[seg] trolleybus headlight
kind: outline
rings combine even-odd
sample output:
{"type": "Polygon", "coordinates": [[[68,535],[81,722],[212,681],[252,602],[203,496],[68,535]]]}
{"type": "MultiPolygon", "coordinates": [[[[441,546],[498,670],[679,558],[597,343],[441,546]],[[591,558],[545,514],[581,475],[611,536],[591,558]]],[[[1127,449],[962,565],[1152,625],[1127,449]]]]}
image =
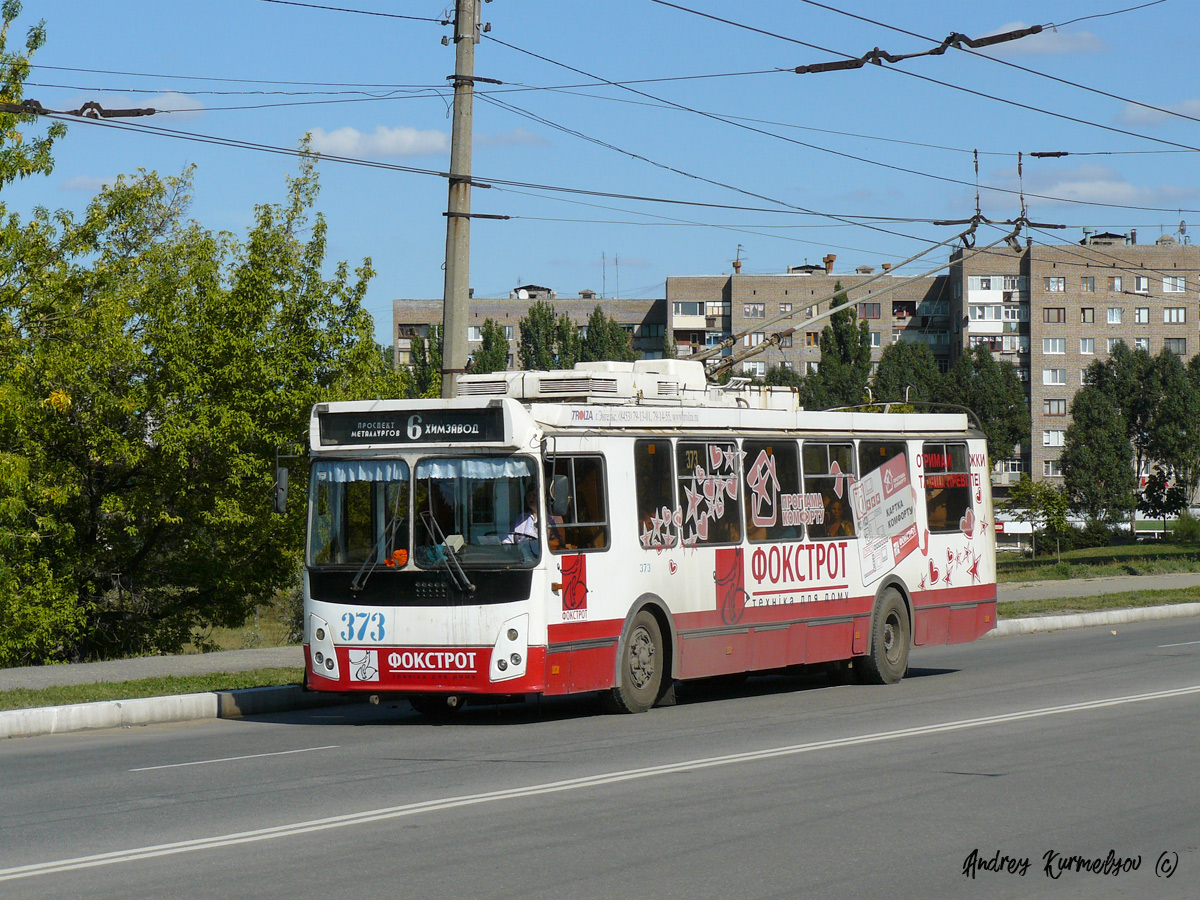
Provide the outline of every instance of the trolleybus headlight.
{"type": "Polygon", "coordinates": [[[324,660],[324,656],[322,652],[317,651],[314,656],[315,665],[319,666],[323,664],[324,660]]]}
{"type": "Polygon", "coordinates": [[[512,653],[510,657],[511,662],[515,666],[520,666],[522,659],[521,655],[518,653],[512,653]]]}
{"type": "Polygon", "coordinates": [[[516,641],[519,635],[517,629],[513,628],[509,628],[507,631],[507,637],[509,641],[516,641]]]}
{"type": "Polygon", "coordinates": [[[334,660],[331,658],[327,658],[325,661],[325,666],[327,670],[332,670],[334,667],[334,660]]]}
{"type": "Polygon", "coordinates": [[[501,671],[505,671],[508,667],[508,663],[503,659],[498,659],[496,664],[497,668],[501,671]]]}
{"type": "Polygon", "coordinates": [[[320,641],[324,641],[326,636],[324,628],[318,627],[315,631],[314,635],[316,640],[320,641]]]}

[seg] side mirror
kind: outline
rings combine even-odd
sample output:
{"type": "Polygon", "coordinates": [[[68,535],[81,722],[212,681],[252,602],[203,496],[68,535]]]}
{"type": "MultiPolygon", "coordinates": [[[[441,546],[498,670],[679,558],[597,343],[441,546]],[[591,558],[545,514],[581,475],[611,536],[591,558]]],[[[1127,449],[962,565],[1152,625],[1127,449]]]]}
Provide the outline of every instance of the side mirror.
{"type": "Polygon", "coordinates": [[[287,495],[289,470],[285,467],[277,467],[275,474],[274,497],[274,506],[275,512],[281,515],[286,513],[286,501],[287,495]]]}
{"type": "Polygon", "coordinates": [[[568,479],[566,475],[555,475],[552,479],[550,491],[550,510],[552,515],[560,517],[565,516],[568,510],[569,502],[569,494],[568,479]]]}

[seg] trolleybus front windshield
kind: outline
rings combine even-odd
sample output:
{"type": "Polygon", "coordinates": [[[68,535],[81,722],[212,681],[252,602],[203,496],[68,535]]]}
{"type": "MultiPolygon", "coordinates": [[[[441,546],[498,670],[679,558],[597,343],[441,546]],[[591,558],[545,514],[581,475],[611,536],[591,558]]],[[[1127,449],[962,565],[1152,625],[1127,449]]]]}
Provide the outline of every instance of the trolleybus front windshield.
{"type": "Polygon", "coordinates": [[[319,460],[312,467],[308,559],[312,566],[357,566],[373,564],[403,565],[407,560],[409,544],[410,481],[408,464],[402,460],[319,460]]]}

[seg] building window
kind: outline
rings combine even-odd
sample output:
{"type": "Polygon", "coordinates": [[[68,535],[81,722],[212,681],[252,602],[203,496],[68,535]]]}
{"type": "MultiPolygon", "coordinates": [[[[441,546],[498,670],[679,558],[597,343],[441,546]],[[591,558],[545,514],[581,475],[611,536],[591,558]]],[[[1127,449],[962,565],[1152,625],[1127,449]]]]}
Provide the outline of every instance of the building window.
{"type": "Polygon", "coordinates": [[[1095,292],[1095,281],[1094,276],[1081,276],[1080,285],[1080,290],[1083,292],[1095,292]]]}
{"type": "Polygon", "coordinates": [[[1094,354],[1094,338],[1080,338],[1080,353],[1086,355],[1090,355],[1094,354]]]}
{"type": "Polygon", "coordinates": [[[468,326],[467,332],[468,330],[467,338],[469,342],[478,342],[482,341],[482,326],[468,326]]]}
{"type": "Polygon", "coordinates": [[[1011,291],[1027,291],[1028,289],[1026,276],[1006,275],[1003,278],[1003,289],[1011,291]]]}
{"type": "Polygon", "coordinates": [[[1043,430],[1043,446],[1059,447],[1063,446],[1064,440],[1064,431],[1056,429],[1054,430],[1043,430]]]}
{"type": "Polygon", "coordinates": [[[881,316],[881,304],[877,302],[873,303],[867,303],[866,302],[858,304],[858,314],[860,318],[869,319],[879,319],[881,316]]]}
{"type": "Polygon", "coordinates": [[[1107,324],[1122,324],[1122,308],[1117,307],[1117,308],[1110,307],[1107,311],[1107,324]]]}
{"type": "Polygon", "coordinates": [[[1048,307],[1043,309],[1043,322],[1048,324],[1065,323],[1066,319],[1065,314],[1065,308],[1056,308],[1048,307]]]}
{"type": "Polygon", "coordinates": [[[1081,323],[1094,323],[1095,319],[1095,312],[1094,308],[1088,307],[1080,309],[1080,319],[1081,323]]]}
{"type": "Polygon", "coordinates": [[[1177,308],[1164,308],[1164,315],[1163,319],[1164,323],[1177,324],[1186,322],[1186,308],[1179,307],[1177,308]]]}
{"type": "Polygon", "coordinates": [[[814,332],[810,331],[805,333],[805,347],[819,347],[819,332],[814,332]]]}
{"type": "Polygon", "coordinates": [[[869,331],[870,339],[870,348],[881,348],[881,332],[877,331],[869,331]]]}
{"type": "Polygon", "coordinates": [[[1028,352],[1030,348],[1030,337],[1027,335],[1004,335],[1002,339],[1001,350],[1005,352],[1028,352]]]}
{"type": "Polygon", "coordinates": [[[743,336],[743,342],[745,347],[753,347],[757,346],[765,341],[765,332],[754,332],[743,336]]]}
{"type": "Polygon", "coordinates": [[[1120,292],[1123,290],[1122,283],[1122,276],[1109,276],[1107,280],[1108,284],[1108,290],[1111,292],[1120,292]]]}
{"type": "Polygon", "coordinates": [[[1149,324],[1149,308],[1135,308],[1135,324],[1149,324]]]}
{"type": "Polygon", "coordinates": [[[789,302],[780,303],[779,308],[779,312],[782,314],[787,314],[793,312],[793,304],[789,302]]]}
{"type": "Polygon", "coordinates": [[[1048,292],[1065,292],[1065,277],[1061,276],[1053,277],[1043,277],[1044,286],[1044,290],[1048,292]]]}
{"type": "Polygon", "coordinates": [[[1088,379],[1087,369],[1081,369],[1079,382],[1081,386],[1085,386],[1090,383],[1088,379]]]}
{"type": "Polygon", "coordinates": [[[744,306],[744,318],[765,318],[765,303],[746,303],[744,306]]]}
{"type": "Polygon", "coordinates": [[[1043,369],[1043,385],[1049,385],[1060,386],[1066,384],[1066,369],[1043,369]]]}
{"type": "Polygon", "coordinates": [[[673,304],[673,314],[676,316],[700,316],[704,315],[704,301],[675,301],[673,304]]]}
{"type": "Polygon", "coordinates": [[[1029,307],[1026,305],[1007,305],[1003,307],[1003,321],[1029,321],[1029,307]]]}
{"type": "Polygon", "coordinates": [[[972,320],[987,321],[1000,321],[1002,318],[1002,307],[998,305],[990,306],[970,305],[970,316],[972,320]]]}
{"type": "Polygon", "coordinates": [[[1043,477],[1062,477],[1060,461],[1057,459],[1043,461],[1043,477]]]}
{"type": "Polygon", "coordinates": [[[1185,288],[1185,276],[1165,276],[1163,279],[1163,291],[1169,293],[1180,292],[1184,292],[1185,288]]]}
{"type": "Polygon", "coordinates": [[[1046,416],[1066,416],[1067,404],[1065,399],[1044,399],[1043,404],[1043,414],[1046,416]]]}
{"type": "Polygon", "coordinates": [[[1164,343],[1165,349],[1182,357],[1186,355],[1186,338],[1166,338],[1164,343]]]}
{"type": "Polygon", "coordinates": [[[1107,344],[1106,348],[1108,353],[1112,354],[1118,344],[1124,343],[1123,339],[1111,337],[1107,339],[1107,344]]]}
{"type": "Polygon", "coordinates": [[[783,349],[791,349],[793,346],[793,336],[789,334],[781,336],[779,342],[779,347],[783,349]]]}
{"type": "Polygon", "coordinates": [[[1066,350],[1066,338],[1043,338],[1043,353],[1052,355],[1061,354],[1065,354],[1066,350]]]}
{"type": "Polygon", "coordinates": [[[1139,337],[1134,339],[1134,349],[1149,352],[1149,337],[1139,337]]]}
{"type": "MultiPolygon", "coordinates": [[[[949,370],[949,360],[944,358],[939,358],[936,360],[939,374],[946,375],[949,370]]],[[[1018,370],[1019,372],[1024,370],[1018,370]]]]}
{"type": "Polygon", "coordinates": [[[1149,278],[1146,276],[1135,276],[1134,279],[1135,284],[1134,289],[1137,293],[1149,293],[1149,278]]]}
{"type": "Polygon", "coordinates": [[[765,374],[766,365],[764,361],[749,361],[743,363],[743,373],[755,377],[763,377],[765,374]]]}

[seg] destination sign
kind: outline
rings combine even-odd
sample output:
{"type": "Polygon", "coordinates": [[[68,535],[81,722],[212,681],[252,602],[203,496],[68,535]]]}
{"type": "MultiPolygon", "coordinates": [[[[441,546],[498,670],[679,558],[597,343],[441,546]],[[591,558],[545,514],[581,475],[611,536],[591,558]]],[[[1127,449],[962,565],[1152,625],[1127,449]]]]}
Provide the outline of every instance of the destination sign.
{"type": "Polygon", "coordinates": [[[359,412],[328,412],[319,414],[320,441],[323,446],[340,446],[386,444],[420,444],[498,442],[504,441],[503,408],[484,409],[359,412]]]}

